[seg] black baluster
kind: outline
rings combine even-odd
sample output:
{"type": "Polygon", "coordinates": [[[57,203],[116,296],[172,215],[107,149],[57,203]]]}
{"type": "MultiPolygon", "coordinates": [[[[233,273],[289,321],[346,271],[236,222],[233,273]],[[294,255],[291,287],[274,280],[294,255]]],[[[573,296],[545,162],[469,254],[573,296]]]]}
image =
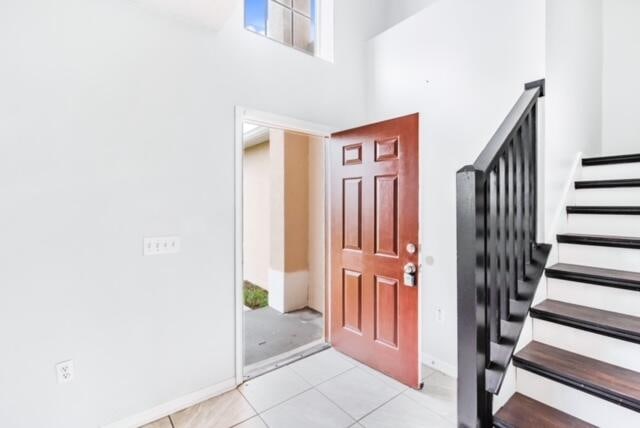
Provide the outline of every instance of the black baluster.
{"type": "Polygon", "coordinates": [[[510,288],[510,294],[512,298],[517,298],[518,294],[518,278],[517,259],[516,236],[516,212],[515,208],[516,194],[516,188],[515,184],[516,180],[515,157],[514,152],[515,142],[513,139],[509,144],[507,149],[508,171],[507,189],[508,209],[507,215],[508,233],[508,239],[507,246],[509,261],[508,272],[510,288]]]}
{"type": "Polygon", "coordinates": [[[507,176],[506,153],[500,157],[498,168],[498,205],[499,217],[498,222],[499,226],[498,249],[499,275],[499,279],[501,302],[501,319],[508,320],[510,312],[510,305],[509,301],[510,297],[508,282],[507,237],[507,176]]]}
{"type": "Polygon", "coordinates": [[[523,166],[522,148],[523,140],[520,130],[517,130],[514,142],[515,179],[515,203],[513,206],[515,210],[515,251],[516,259],[517,279],[524,279],[525,267],[523,261],[523,242],[522,238],[523,228],[523,166]]]}
{"type": "Polygon", "coordinates": [[[531,182],[531,205],[532,209],[531,222],[531,240],[534,245],[537,243],[537,187],[537,165],[537,106],[533,105],[530,115],[531,154],[531,173],[532,177],[531,182]]]}
{"type": "Polygon", "coordinates": [[[498,224],[498,179],[496,170],[494,169],[489,173],[489,177],[487,189],[489,202],[488,210],[489,230],[488,253],[489,267],[488,281],[489,293],[490,338],[494,342],[499,342],[500,336],[500,289],[498,281],[498,224]]]}
{"type": "Polygon", "coordinates": [[[523,216],[523,241],[524,259],[527,264],[531,262],[531,176],[531,136],[529,124],[529,115],[527,115],[522,123],[523,137],[523,179],[524,177],[523,188],[524,192],[523,197],[523,205],[524,209],[523,216]]]}

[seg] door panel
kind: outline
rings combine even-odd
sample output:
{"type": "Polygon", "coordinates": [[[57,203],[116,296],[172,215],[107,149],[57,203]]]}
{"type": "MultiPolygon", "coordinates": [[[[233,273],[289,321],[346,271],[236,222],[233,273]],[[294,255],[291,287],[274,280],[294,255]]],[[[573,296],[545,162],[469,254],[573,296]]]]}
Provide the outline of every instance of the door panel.
{"type": "Polygon", "coordinates": [[[343,274],[342,292],[343,296],[343,311],[342,309],[343,320],[342,327],[357,333],[362,333],[362,307],[361,303],[362,293],[362,273],[344,269],[343,274]]]}
{"type": "Polygon", "coordinates": [[[348,178],[343,180],[343,219],[342,223],[343,235],[343,248],[347,249],[360,251],[362,249],[361,245],[362,241],[362,178],[348,178]]]}
{"type": "Polygon", "coordinates": [[[397,188],[397,175],[375,177],[375,192],[374,196],[375,204],[374,212],[375,232],[375,253],[379,255],[384,255],[398,257],[398,215],[397,211],[398,207],[397,188]]]}
{"type": "Polygon", "coordinates": [[[405,285],[404,266],[409,263],[418,266],[418,252],[408,250],[407,244],[418,246],[418,114],[408,116],[334,134],[330,143],[331,181],[331,340],[336,349],[414,388],[420,385],[418,322],[418,299],[417,278],[414,286],[405,285]]]}

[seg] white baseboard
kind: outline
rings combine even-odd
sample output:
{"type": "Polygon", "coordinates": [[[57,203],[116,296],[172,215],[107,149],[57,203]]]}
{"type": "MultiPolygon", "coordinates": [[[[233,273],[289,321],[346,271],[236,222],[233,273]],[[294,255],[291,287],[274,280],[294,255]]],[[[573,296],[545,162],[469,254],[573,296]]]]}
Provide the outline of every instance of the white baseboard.
{"type": "Polygon", "coordinates": [[[107,425],[103,425],[103,428],[137,428],[165,417],[184,409],[234,389],[236,386],[235,378],[231,378],[224,381],[195,392],[186,395],[166,403],[157,406],[137,414],[107,425]]]}
{"type": "Polygon", "coordinates": [[[454,378],[457,378],[457,367],[441,360],[429,354],[422,352],[422,363],[427,366],[432,368],[454,378]]]}

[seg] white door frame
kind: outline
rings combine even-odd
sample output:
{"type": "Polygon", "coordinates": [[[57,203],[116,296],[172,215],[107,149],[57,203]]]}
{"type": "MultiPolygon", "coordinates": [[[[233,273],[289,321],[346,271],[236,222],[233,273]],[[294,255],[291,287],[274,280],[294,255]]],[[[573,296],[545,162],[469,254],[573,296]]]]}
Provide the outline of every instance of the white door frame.
{"type": "MultiPolygon", "coordinates": [[[[243,139],[243,123],[248,122],[258,125],[327,138],[331,135],[331,129],[327,126],[293,118],[250,109],[240,106],[236,106],[235,111],[235,207],[234,212],[235,246],[234,262],[235,266],[234,277],[235,307],[235,371],[236,385],[242,384],[244,380],[244,324],[243,315],[244,311],[243,292],[243,158],[244,154],[243,139]]],[[[328,171],[325,167],[325,213],[327,212],[328,178],[328,171]]],[[[329,220],[328,216],[325,216],[325,255],[327,255],[327,238],[329,230],[326,225],[329,220]]],[[[326,298],[328,287],[325,279],[325,308],[324,312],[325,324],[327,315],[326,298]]],[[[327,146],[325,142],[325,166],[328,165],[327,158],[327,146]]],[[[328,267],[328,261],[326,256],[325,257],[325,272],[328,267]]]]}

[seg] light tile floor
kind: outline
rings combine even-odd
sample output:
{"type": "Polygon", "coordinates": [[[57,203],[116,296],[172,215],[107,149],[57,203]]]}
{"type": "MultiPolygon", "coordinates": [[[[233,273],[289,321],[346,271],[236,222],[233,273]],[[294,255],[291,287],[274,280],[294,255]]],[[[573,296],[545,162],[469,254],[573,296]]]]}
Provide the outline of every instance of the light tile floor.
{"type": "Polygon", "coordinates": [[[332,349],[328,349],[305,359],[249,381],[237,389],[194,406],[146,426],[145,428],[316,428],[345,428],[350,427],[383,428],[456,427],[456,379],[423,366],[424,386],[423,391],[415,391],[384,375],[332,349]]]}

